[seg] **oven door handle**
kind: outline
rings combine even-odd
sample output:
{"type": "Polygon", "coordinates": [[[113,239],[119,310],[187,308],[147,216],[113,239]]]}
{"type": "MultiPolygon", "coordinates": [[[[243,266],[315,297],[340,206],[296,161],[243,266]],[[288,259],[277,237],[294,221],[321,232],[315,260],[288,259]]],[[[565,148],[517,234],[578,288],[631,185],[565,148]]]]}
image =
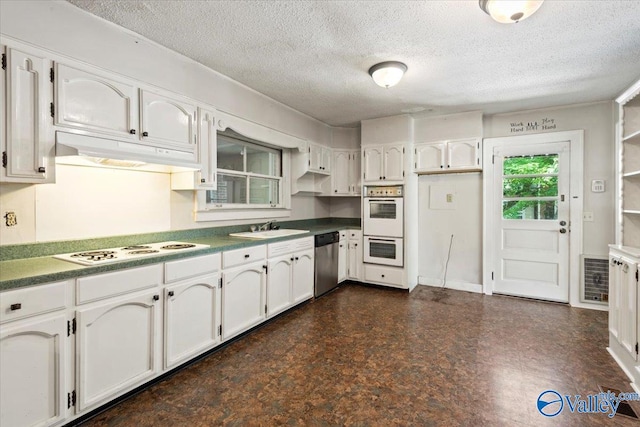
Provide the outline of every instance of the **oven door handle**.
{"type": "Polygon", "coordinates": [[[368,241],[374,241],[389,242],[396,243],[396,240],[390,239],[381,239],[371,238],[367,238],[368,241]]]}
{"type": "Polygon", "coordinates": [[[395,201],[395,199],[393,198],[389,198],[385,199],[365,199],[369,202],[376,202],[391,203],[395,201]]]}

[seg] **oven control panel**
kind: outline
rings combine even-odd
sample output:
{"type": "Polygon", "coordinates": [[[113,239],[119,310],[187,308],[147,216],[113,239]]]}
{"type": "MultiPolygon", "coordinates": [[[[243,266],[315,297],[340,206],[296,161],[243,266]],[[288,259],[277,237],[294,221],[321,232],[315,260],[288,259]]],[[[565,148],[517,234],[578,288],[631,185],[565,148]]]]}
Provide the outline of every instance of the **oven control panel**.
{"type": "Polygon", "coordinates": [[[403,185],[398,185],[396,186],[366,186],[366,197],[403,197],[403,185]]]}

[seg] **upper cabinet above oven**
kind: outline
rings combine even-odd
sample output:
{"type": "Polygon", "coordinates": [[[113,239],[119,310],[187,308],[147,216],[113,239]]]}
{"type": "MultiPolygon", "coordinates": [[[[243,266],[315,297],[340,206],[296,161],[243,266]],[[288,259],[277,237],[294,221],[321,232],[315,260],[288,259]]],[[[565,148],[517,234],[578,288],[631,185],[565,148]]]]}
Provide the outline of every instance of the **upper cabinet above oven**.
{"type": "Polygon", "coordinates": [[[368,182],[393,181],[403,181],[404,177],[404,157],[405,151],[404,144],[370,146],[362,149],[363,181],[368,182]]]}

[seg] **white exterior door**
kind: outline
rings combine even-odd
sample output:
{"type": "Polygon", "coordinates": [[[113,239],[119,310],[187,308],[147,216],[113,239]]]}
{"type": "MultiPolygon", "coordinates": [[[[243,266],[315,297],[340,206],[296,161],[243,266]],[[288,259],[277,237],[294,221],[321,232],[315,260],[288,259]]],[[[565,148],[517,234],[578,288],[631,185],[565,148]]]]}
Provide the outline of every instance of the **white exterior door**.
{"type": "Polygon", "coordinates": [[[73,68],[62,64],[56,64],[56,110],[55,121],[56,125],[96,132],[116,135],[122,138],[130,139],[134,142],[139,141],[138,128],[138,108],[137,89],[131,84],[123,83],[107,77],[73,68]]]}
{"type": "Polygon", "coordinates": [[[267,305],[268,309],[267,316],[269,317],[279,313],[290,307],[292,302],[291,288],[292,280],[292,266],[294,262],[294,254],[285,255],[269,260],[269,267],[267,277],[267,305]]]}
{"type": "Polygon", "coordinates": [[[195,129],[196,107],[191,104],[149,91],[140,90],[141,104],[141,135],[142,141],[154,145],[163,145],[180,150],[190,152],[195,152],[195,129]]]}
{"type": "Polygon", "coordinates": [[[476,139],[469,139],[465,140],[448,141],[447,145],[447,156],[448,158],[447,169],[456,170],[475,169],[479,169],[479,154],[480,142],[476,139]]]}
{"type": "Polygon", "coordinates": [[[223,271],[222,306],[222,323],[223,339],[227,339],[244,331],[260,323],[265,317],[265,303],[266,305],[264,270],[265,262],[258,262],[223,271]]]}
{"type": "Polygon", "coordinates": [[[439,143],[430,143],[418,144],[415,146],[414,153],[415,156],[414,165],[416,171],[432,171],[436,172],[444,170],[446,147],[446,142],[441,142],[439,143]]]}
{"type": "Polygon", "coordinates": [[[165,309],[165,368],[170,368],[216,345],[219,341],[218,329],[220,312],[220,290],[218,286],[219,272],[165,288],[165,293],[166,302],[165,309]]]}
{"type": "Polygon", "coordinates": [[[292,288],[294,304],[308,299],[313,297],[314,287],[314,249],[310,249],[294,255],[293,274],[293,284],[292,288]]]}
{"type": "Polygon", "coordinates": [[[383,173],[382,169],[383,161],[383,149],[380,145],[379,147],[371,147],[363,149],[363,156],[364,182],[370,182],[382,180],[383,173]]]}
{"type": "Polygon", "coordinates": [[[402,145],[396,145],[394,146],[388,146],[384,147],[384,159],[383,180],[402,181],[404,178],[404,153],[402,145]]]}
{"type": "Polygon", "coordinates": [[[65,417],[67,409],[66,374],[68,359],[66,348],[67,336],[67,321],[65,313],[52,316],[43,316],[30,320],[4,325],[0,340],[0,426],[47,426],[58,423],[65,417]]]}
{"type": "Polygon", "coordinates": [[[52,120],[49,107],[52,97],[49,80],[50,62],[37,54],[7,47],[6,52],[6,84],[5,93],[1,102],[6,110],[6,130],[5,137],[7,162],[6,168],[0,169],[0,181],[10,182],[39,183],[54,182],[54,141],[51,129],[52,120]]]}
{"type": "Polygon", "coordinates": [[[77,382],[78,409],[82,411],[105,402],[127,390],[143,383],[157,373],[161,367],[161,315],[162,305],[159,294],[159,289],[132,297],[131,296],[108,300],[108,302],[93,304],[89,307],[77,310],[77,327],[76,338],[78,356],[76,369],[77,382]]]}
{"type": "Polygon", "coordinates": [[[493,214],[495,259],[493,292],[563,302],[569,301],[569,253],[570,145],[568,141],[553,143],[510,146],[506,144],[493,150],[493,214]]]}

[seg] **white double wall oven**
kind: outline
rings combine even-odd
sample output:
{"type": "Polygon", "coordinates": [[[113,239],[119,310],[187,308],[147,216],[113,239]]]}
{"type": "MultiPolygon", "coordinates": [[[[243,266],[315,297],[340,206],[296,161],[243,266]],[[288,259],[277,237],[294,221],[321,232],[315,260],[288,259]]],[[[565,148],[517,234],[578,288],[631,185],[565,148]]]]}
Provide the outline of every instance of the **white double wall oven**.
{"type": "Polygon", "coordinates": [[[403,185],[395,186],[366,186],[365,193],[363,211],[364,257],[364,263],[401,267],[404,265],[403,247],[404,229],[403,185]]]}

